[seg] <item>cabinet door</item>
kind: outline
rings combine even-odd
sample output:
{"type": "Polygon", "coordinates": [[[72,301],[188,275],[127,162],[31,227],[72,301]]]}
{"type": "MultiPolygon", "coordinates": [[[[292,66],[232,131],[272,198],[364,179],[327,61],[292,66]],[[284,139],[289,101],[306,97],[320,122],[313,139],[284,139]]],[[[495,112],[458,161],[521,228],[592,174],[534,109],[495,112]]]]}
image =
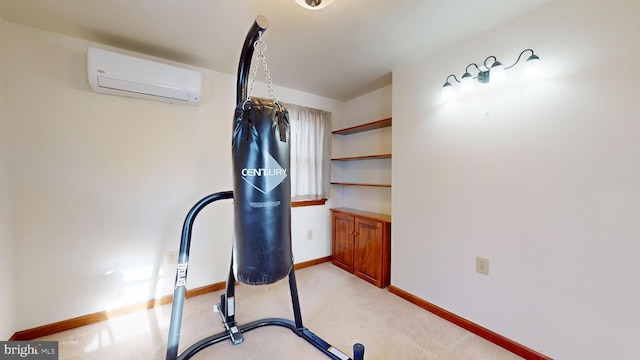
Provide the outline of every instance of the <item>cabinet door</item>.
{"type": "Polygon", "coordinates": [[[354,274],[367,281],[379,287],[383,287],[383,266],[382,262],[383,258],[383,223],[378,221],[369,220],[355,217],[355,247],[354,274]]]}
{"type": "Polygon", "coordinates": [[[353,273],[354,255],[354,218],[351,216],[339,213],[332,213],[332,263],[337,266],[349,272],[353,273]]]}

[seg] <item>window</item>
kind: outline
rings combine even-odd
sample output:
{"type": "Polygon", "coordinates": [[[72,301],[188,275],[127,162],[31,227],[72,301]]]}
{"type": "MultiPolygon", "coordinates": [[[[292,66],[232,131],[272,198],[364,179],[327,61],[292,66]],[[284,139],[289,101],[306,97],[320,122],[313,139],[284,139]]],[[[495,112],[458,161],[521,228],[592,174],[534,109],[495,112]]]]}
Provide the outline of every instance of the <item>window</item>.
{"type": "Polygon", "coordinates": [[[291,132],[291,161],[290,165],[292,198],[293,203],[311,201],[316,200],[327,199],[329,195],[330,180],[331,132],[331,112],[309,108],[291,104],[284,104],[289,113],[291,132]]]}

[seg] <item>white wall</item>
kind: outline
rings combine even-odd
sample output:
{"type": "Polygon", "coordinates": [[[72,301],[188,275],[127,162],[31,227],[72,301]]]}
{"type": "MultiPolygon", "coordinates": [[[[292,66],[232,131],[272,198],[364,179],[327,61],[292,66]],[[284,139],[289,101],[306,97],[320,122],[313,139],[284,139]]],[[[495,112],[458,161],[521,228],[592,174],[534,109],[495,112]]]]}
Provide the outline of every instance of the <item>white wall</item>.
{"type": "Polygon", "coordinates": [[[393,71],[393,185],[392,284],[443,308],[556,359],[636,359],[640,350],[640,288],[638,284],[640,244],[640,134],[639,109],[640,74],[637,70],[640,3],[634,0],[617,0],[615,5],[602,1],[560,0],[421,61],[393,71]],[[448,73],[461,74],[466,65],[494,54],[505,63],[513,62],[520,50],[532,46],[541,57],[544,72],[538,82],[509,83],[479,91],[463,100],[442,105],[438,103],[440,89],[448,73]],[[490,276],[475,273],[475,256],[490,258],[490,276]]]}
{"type": "MultiPolygon", "coordinates": [[[[235,76],[199,69],[203,74],[203,93],[201,106],[189,107],[92,93],[87,85],[85,59],[86,47],[99,45],[14,24],[8,22],[7,54],[8,120],[9,146],[13,155],[8,163],[15,214],[13,225],[16,251],[17,299],[17,331],[172,293],[176,267],[165,264],[166,251],[178,248],[181,228],[186,213],[197,200],[213,192],[231,190],[230,138],[235,100],[235,76]]],[[[223,201],[204,208],[195,223],[190,258],[189,289],[226,280],[231,243],[232,206],[230,201],[223,201]]],[[[294,255],[297,262],[325,256],[330,253],[327,206],[294,211],[294,255]],[[314,229],[314,240],[306,240],[308,229],[314,229]]],[[[341,114],[342,103],[286,89],[278,89],[280,100],[321,108],[341,114]]]]}
{"type": "Polygon", "coordinates": [[[392,89],[392,85],[388,85],[345,102],[344,107],[344,117],[342,121],[336,124],[334,130],[355,126],[391,117],[392,113],[392,105],[391,101],[392,89]]]}
{"type": "Polygon", "coordinates": [[[15,274],[13,270],[14,262],[14,251],[12,235],[11,212],[11,200],[9,186],[9,176],[7,169],[8,149],[7,145],[8,139],[6,128],[7,121],[6,90],[5,80],[6,74],[5,60],[6,50],[6,22],[0,17],[0,140],[0,253],[0,313],[3,319],[0,323],[0,339],[9,339],[15,331],[15,274]]]}

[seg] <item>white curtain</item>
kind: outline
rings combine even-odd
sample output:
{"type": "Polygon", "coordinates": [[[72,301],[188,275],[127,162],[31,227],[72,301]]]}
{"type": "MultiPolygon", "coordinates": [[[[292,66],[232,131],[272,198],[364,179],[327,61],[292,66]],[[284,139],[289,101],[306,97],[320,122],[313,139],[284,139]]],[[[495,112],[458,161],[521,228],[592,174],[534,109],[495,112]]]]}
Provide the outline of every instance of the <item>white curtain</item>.
{"type": "Polygon", "coordinates": [[[291,165],[290,169],[291,177],[292,200],[297,201],[304,200],[328,198],[330,183],[331,129],[331,113],[326,111],[304,107],[292,104],[283,104],[288,109],[291,129],[291,165]]]}

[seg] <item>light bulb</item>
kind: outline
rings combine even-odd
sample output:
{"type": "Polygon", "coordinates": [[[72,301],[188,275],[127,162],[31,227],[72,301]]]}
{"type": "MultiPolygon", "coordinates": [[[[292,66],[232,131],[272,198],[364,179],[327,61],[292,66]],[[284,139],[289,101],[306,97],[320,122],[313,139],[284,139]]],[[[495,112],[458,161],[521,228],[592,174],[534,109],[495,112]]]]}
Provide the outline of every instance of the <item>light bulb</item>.
{"type": "Polygon", "coordinates": [[[497,61],[491,66],[490,70],[489,79],[490,83],[499,83],[505,80],[506,76],[504,68],[502,64],[498,61],[497,61]]]}
{"type": "Polygon", "coordinates": [[[470,73],[466,72],[466,73],[462,75],[461,82],[461,92],[465,92],[465,93],[473,91],[475,87],[474,84],[473,77],[470,73]]]}
{"type": "Polygon", "coordinates": [[[528,79],[532,79],[537,78],[540,74],[540,58],[536,55],[531,55],[527,60],[525,66],[525,72],[524,76],[528,79]]]}
{"type": "Polygon", "coordinates": [[[453,87],[451,83],[447,82],[443,85],[441,97],[441,102],[445,102],[449,100],[452,97],[453,93],[453,87]]]}
{"type": "Polygon", "coordinates": [[[299,5],[306,9],[313,10],[319,10],[325,8],[330,5],[333,1],[334,0],[295,0],[299,5]]]}

